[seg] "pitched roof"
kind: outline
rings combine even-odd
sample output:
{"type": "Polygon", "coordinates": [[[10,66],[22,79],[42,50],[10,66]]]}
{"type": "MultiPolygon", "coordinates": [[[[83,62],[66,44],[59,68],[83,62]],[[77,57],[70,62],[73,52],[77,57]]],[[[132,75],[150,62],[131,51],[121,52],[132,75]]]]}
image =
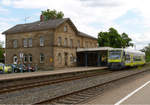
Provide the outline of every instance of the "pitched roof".
{"type": "Polygon", "coordinates": [[[78,31],[78,35],[84,37],[93,38],[91,39],[96,39],[96,40],[98,39],[94,37],[85,33],[78,31]]]}
{"type": "Polygon", "coordinates": [[[70,25],[72,26],[75,31],[76,33],[77,31],[77,35],[84,37],[86,37],[96,39],[96,38],[86,34],[82,32],[79,32],[73,23],[69,18],[65,18],[61,19],[51,19],[47,21],[38,21],[30,23],[24,24],[19,24],[3,32],[2,34],[11,34],[22,33],[27,32],[40,31],[50,29],[54,29],[61,25],[62,24],[67,21],[69,21],[70,25]]]}
{"type": "Polygon", "coordinates": [[[46,21],[37,21],[32,23],[22,24],[17,25],[3,32],[2,34],[10,34],[21,33],[26,32],[37,31],[49,29],[53,29],[54,27],[54,29],[60,25],[61,24],[68,20],[70,18],[65,18],[63,19],[53,19],[46,21]]]}

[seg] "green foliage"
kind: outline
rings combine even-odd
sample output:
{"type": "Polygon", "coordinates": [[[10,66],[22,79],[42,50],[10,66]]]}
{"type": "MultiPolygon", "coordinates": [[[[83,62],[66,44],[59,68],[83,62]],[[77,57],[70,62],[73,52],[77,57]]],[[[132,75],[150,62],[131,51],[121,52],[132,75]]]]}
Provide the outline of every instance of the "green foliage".
{"type": "Polygon", "coordinates": [[[44,11],[41,11],[43,16],[44,16],[44,20],[46,21],[50,19],[59,19],[64,17],[64,15],[62,11],[57,12],[56,10],[52,10],[48,9],[44,11]]]}
{"type": "Polygon", "coordinates": [[[140,51],[145,52],[146,58],[146,62],[150,62],[150,44],[147,44],[149,45],[145,47],[140,51]]]}
{"type": "Polygon", "coordinates": [[[123,48],[131,46],[133,46],[133,43],[131,43],[132,39],[128,37],[129,36],[125,33],[123,33],[120,35],[117,30],[113,28],[109,28],[109,31],[107,32],[100,32],[98,35],[98,42],[99,46],[104,47],[104,46],[116,48],[123,48]]]}

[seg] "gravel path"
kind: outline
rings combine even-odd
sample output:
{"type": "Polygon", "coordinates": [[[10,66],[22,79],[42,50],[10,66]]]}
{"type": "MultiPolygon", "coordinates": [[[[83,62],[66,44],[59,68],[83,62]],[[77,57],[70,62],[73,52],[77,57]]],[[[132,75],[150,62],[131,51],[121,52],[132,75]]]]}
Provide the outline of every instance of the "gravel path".
{"type": "Polygon", "coordinates": [[[37,102],[46,100],[52,98],[53,98],[66,94],[76,91],[77,91],[91,87],[108,82],[114,80],[119,79],[117,78],[122,78],[130,75],[135,74],[139,72],[142,72],[149,69],[147,68],[146,68],[142,70],[135,70],[119,71],[115,72],[112,74],[108,74],[92,77],[81,79],[72,81],[64,82],[66,83],[61,83],[45,86],[29,89],[24,90],[15,92],[8,93],[1,95],[0,96],[0,104],[32,104],[37,102]]]}

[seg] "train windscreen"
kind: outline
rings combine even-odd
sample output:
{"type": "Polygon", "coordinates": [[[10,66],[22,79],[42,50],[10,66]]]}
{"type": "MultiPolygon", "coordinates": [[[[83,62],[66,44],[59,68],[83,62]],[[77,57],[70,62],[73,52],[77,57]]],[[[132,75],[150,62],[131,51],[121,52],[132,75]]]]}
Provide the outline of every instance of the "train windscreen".
{"type": "Polygon", "coordinates": [[[120,59],[121,57],[121,51],[117,50],[111,50],[113,51],[109,51],[109,59],[120,59]]]}

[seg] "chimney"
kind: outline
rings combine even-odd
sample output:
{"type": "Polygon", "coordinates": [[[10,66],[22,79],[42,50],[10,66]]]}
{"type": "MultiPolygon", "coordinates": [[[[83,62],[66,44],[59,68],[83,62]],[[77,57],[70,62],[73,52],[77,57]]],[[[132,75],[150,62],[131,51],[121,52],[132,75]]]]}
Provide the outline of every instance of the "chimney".
{"type": "Polygon", "coordinates": [[[41,13],[40,18],[41,23],[43,20],[44,22],[44,17],[41,13]]]}

